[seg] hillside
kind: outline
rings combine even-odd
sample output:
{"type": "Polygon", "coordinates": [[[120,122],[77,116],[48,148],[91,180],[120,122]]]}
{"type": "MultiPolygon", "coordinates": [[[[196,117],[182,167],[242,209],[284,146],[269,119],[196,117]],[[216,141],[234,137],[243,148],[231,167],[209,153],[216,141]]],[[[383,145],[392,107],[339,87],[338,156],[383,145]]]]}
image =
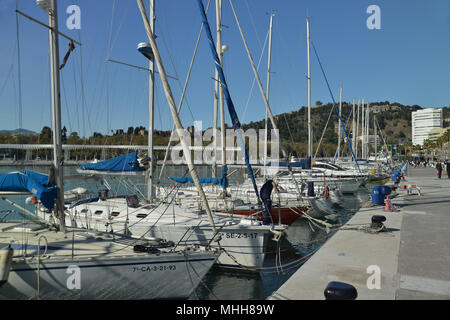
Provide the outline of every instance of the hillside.
{"type": "MultiPolygon", "coordinates": [[[[411,142],[411,113],[422,108],[417,105],[409,106],[383,101],[369,104],[372,111],[370,117],[370,134],[373,134],[373,116],[374,112],[383,137],[388,145],[393,144],[401,145],[407,142],[411,142]]],[[[333,105],[329,103],[325,105],[317,101],[315,106],[311,109],[313,141],[313,153],[320,157],[334,156],[337,148],[337,133],[338,117],[333,105]],[[320,148],[317,148],[322,137],[320,148]]],[[[288,153],[302,157],[307,154],[307,107],[302,107],[287,113],[276,115],[275,117],[280,134],[288,153]]],[[[129,127],[126,131],[119,129],[112,135],[103,135],[95,131],[92,137],[84,138],[79,137],[77,132],[68,133],[64,126],[63,130],[63,143],[72,144],[117,145],[133,144],[138,145],[147,145],[148,133],[144,127],[129,127]]],[[[0,131],[0,143],[46,144],[51,142],[51,131],[50,127],[44,127],[40,133],[33,133],[22,129],[9,131],[5,130],[0,131]]],[[[350,138],[352,129],[351,104],[344,102],[342,106],[342,119],[347,124],[346,128],[350,138]]],[[[155,130],[154,135],[154,145],[167,145],[171,131],[163,131],[155,130]]],[[[264,128],[264,120],[241,125],[244,130],[251,128],[258,130],[264,128]]],[[[96,155],[95,151],[78,150],[71,152],[71,156],[92,157],[96,155]]],[[[443,107],[443,118],[450,118],[450,107],[443,107]]],[[[348,154],[348,147],[345,141],[342,145],[342,154],[348,154]]],[[[38,155],[43,157],[48,151],[39,151],[38,155]]],[[[164,157],[163,152],[155,152],[157,157],[164,157]]],[[[191,130],[192,126],[186,129],[191,130]]]]}
{"type": "MultiPolygon", "coordinates": [[[[370,134],[373,134],[373,112],[375,112],[376,118],[382,134],[387,144],[403,144],[406,142],[411,142],[411,113],[422,108],[417,105],[409,106],[387,101],[370,103],[370,109],[374,111],[370,113],[370,134]]],[[[330,103],[323,105],[318,101],[311,109],[311,120],[313,140],[314,144],[313,151],[315,153],[319,142],[323,134],[323,137],[318,156],[333,156],[336,152],[338,132],[337,131],[338,117],[333,105],[330,103]],[[326,125],[328,118],[332,109],[333,110],[327,127],[326,125]]],[[[307,107],[301,107],[300,109],[285,113],[275,116],[281,136],[289,153],[297,154],[299,156],[304,156],[307,151],[307,107]]],[[[342,105],[342,119],[347,124],[346,129],[351,138],[352,124],[352,119],[351,115],[352,107],[350,103],[344,102],[342,105]]],[[[264,128],[264,120],[252,122],[242,126],[245,130],[249,128],[260,129],[264,128]]],[[[450,107],[444,107],[444,118],[450,117],[450,107]]],[[[346,145],[342,148],[348,148],[346,145]]]]}

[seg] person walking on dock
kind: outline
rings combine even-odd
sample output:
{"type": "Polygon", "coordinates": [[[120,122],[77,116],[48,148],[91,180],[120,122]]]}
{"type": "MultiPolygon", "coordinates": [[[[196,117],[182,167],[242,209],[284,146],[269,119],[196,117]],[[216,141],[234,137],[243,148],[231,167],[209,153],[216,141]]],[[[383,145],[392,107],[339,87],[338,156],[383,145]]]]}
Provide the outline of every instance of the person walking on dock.
{"type": "Polygon", "coordinates": [[[263,225],[269,225],[272,223],[271,212],[272,207],[271,194],[274,187],[278,195],[280,198],[280,194],[278,188],[276,184],[273,180],[267,180],[261,188],[260,191],[260,197],[264,204],[263,221],[263,225]]]}
{"type": "Polygon", "coordinates": [[[450,178],[450,163],[447,159],[445,162],[446,165],[445,165],[448,178],[449,180],[450,178]]]}
{"type": "Polygon", "coordinates": [[[436,165],[436,167],[438,179],[441,179],[442,167],[442,165],[439,159],[436,165]]]}

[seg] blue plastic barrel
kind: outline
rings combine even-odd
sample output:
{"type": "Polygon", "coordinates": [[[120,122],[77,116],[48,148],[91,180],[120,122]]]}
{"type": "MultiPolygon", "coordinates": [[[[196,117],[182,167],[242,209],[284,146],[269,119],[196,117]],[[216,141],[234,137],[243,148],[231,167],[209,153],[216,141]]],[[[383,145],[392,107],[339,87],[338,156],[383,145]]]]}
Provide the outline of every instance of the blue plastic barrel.
{"type": "Polygon", "coordinates": [[[392,190],[390,186],[386,186],[384,185],[382,186],[381,187],[381,191],[383,195],[383,196],[387,196],[387,195],[391,194],[392,190]]]}
{"type": "Polygon", "coordinates": [[[391,178],[392,176],[392,181],[396,183],[399,181],[399,173],[397,172],[392,172],[391,178]]]}
{"type": "Polygon", "coordinates": [[[378,205],[384,205],[384,195],[382,191],[382,187],[384,186],[373,186],[372,189],[372,200],[373,204],[378,205]]]}

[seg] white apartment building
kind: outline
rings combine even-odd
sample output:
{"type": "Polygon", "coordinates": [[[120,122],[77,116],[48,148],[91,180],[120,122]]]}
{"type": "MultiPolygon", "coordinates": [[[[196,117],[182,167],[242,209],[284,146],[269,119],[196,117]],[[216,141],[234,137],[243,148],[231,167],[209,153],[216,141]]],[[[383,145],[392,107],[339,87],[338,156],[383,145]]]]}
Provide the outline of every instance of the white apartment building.
{"type": "Polygon", "coordinates": [[[434,129],[442,128],[443,124],[443,112],[442,108],[428,108],[412,112],[412,141],[413,145],[423,145],[424,140],[429,139],[429,132],[434,129]]]}

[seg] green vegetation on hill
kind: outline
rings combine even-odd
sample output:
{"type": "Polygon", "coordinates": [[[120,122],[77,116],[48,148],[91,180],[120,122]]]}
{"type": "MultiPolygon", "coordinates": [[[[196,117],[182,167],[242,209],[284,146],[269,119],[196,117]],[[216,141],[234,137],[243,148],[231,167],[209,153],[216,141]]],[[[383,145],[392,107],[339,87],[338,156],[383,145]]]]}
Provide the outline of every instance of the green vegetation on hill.
{"type": "MultiPolygon", "coordinates": [[[[401,104],[396,102],[392,103],[387,101],[369,103],[370,109],[370,130],[369,134],[373,134],[373,111],[375,111],[375,117],[381,132],[378,129],[378,136],[382,135],[387,144],[403,144],[411,141],[411,113],[422,108],[417,105],[410,106],[401,104]]],[[[329,103],[324,105],[318,100],[315,105],[311,110],[311,119],[313,142],[314,142],[313,153],[315,153],[320,140],[322,139],[317,155],[320,156],[334,156],[337,146],[338,133],[337,129],[338,121],[338,117],[333,104],[329,103]],[[330,119],[327,126],[327,121],[330,116],[330,119]]],[[[301,107],[300,109],[285,113],[276,116],[277,125],[288,152],[300,156],[306,155],[307,151],[308,128],[307,117],[307,107],[301,107]]],[[[352,104],[347,102],[343,102],[341,118],[346,125],[346,130],[351,140],[352,124],[352,104]]],[[[264,120],[256,122],[251,122],[243,126],[244,129],[252,128],[259,129],[264,128],[264,120]]],[[[444,118],[450,115],[450,107],[444,107],[444,118]]],[[[344,153],[348,153],[348,147],[344,141],[341,145],[344,153]]]]}
{"type": "MultiPolygon", "coordinates": [[[[370,119],[370,134],[373,134],[373,116],[375,111],[376,120],[381,130],[377,133],[389,144],[403,145],[406,149],[411,147],[411,113],[422,108],[417,105],[410,106],[385,101],[373,102],[369,104],[371,110],[370,119]]],[[[337,146],[337,133],[338,117],[333,104],[329,103],[324,105],[319,100],[311,110],[311,119],[313,139],[313,153],[315,154],[320,141],[320,146],[316,156],[334,156],[337,146]]],[[[289,154],[304,157],[307,153],[308,126],[307,117],[307,107],[302,107],[293,111],[274,116],[283,142],[289,154]]],[[[148,133],[144,127],[129,127],[126,131],[118,129],[114,135],[106,135],[96,132],[90,137],[86,138],[79,137],[77,132],[68,133],[64,126],[62,133],[63,143],[77,145],[148,145],[148,133]]],[[[0,133],[0,144],[50,144],[52,140],[52,133],[50,127],[44,127],[39,134],[15,134],[10,132],[0,133]]],[[[346,130],[351,140],[352,122],[352,103],[343,102],[341,118],[346,124],[346,130]]],[[[170,136],[170,131],[154,131],[154,146],[166,146],[170,136]]],[[[71,151],[71,158],[88,158],[99,157],[99,151],[83,150],[71,151]]],[[[264,120],[253,122],[241,126],[245,130],[252,128],[256,130],[264,129],[264,120]]],[[[40,150],[37,156],[44,158],[51,155],[51,150],[40,150]]],[[[450,118],[450,107],[443,107],[443,118],[450,118]]],[[[342,154],[349,154],[349,149],[346,143],[342,141],[342,154]]],[[[11,151],[10,155],[14,154],[19,158],[23,157],[24,151],[11,151]]],[[[163,158],[163,152],[155,152],[158,158],[163,158]]]]}

